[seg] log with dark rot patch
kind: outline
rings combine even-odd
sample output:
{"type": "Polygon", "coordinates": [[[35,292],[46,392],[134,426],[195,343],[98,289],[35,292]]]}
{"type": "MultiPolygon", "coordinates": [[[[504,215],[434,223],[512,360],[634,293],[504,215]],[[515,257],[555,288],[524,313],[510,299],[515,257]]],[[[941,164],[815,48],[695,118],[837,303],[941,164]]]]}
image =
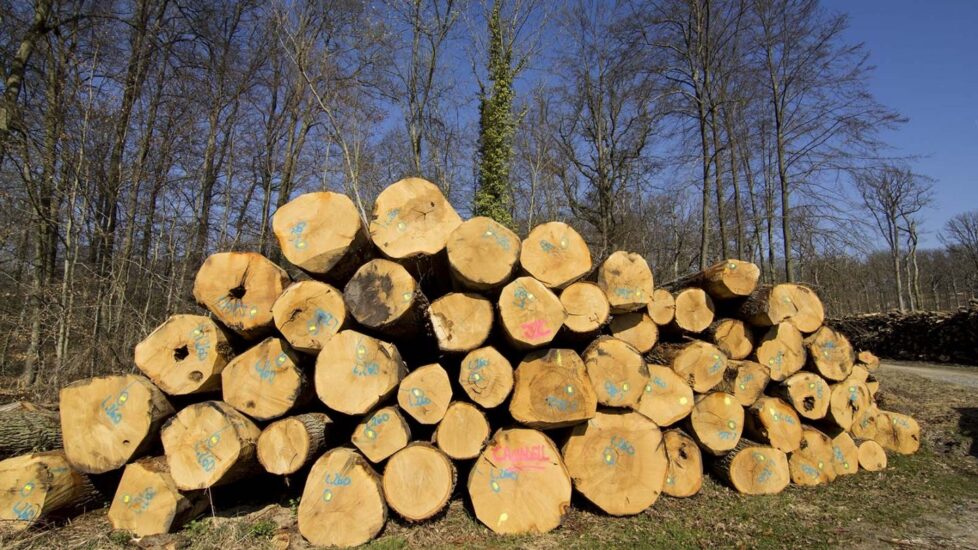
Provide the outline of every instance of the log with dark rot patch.
{"type": "Polygon", "coordinates": [[[717,385],[715,389],[732,394],[742,406],[749,407],[762,396],[770,381],[770,370],[762,364],[752,361],[736,361],[730,360],[727,365],[723,380],[717,385]]]}
{"type": "Polygon", "coordinates": [[[792,483],[799,485],[813,486],[828,483],[834,480],[837,475],[835,466],[833,462],[833,450],[832,439],[820,431],[810,426],[802,426],[802,435],[799,448],[790,454],[789,461],[789,467],[792,483]]]}
{"type": "Polygon", "coordinates": [[[415,279],[402,265],[386,259],[374,259],[364,264],[356,271],[343,290],[344,301],[348,312],[360,324],[392,338],[409,338],[425,333],[425,315],[428,302],[415,279]]]}

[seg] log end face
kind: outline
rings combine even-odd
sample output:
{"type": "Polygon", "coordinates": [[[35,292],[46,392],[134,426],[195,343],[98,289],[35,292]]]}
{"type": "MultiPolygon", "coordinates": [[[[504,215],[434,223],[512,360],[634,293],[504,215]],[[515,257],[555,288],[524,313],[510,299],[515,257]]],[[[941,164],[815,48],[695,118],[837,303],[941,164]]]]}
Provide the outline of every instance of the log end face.
{"type": "Polygon", "coordinates": [[[406,259],[439,253],[444,249],[452,232],[462,224],[461,218],[444,196],[439,188],[432,183],[420,178],[405,178],[387,187],[377,197],[369,227],[370,235],[375,245],[387,256],[394,259],[406,259]]]}

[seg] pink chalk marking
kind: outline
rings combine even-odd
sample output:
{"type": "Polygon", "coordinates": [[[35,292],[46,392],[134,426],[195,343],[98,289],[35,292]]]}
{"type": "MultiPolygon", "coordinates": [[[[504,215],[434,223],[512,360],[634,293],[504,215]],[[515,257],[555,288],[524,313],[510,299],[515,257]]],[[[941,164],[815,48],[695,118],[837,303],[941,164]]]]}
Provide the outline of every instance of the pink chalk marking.
{"type": "Polygon", "coordinates": [[[551,334],[552,331],[547,328],[543,319],[535,319],[537,320],[526,322],[521,325],[523,336],[528,339],[537,340],[545,337],[551,334]]]}
{"type": "Polygon", "coordinates": [[[527,447],[511,448],[503,446],[499,446],[493,447],[491,451],[493,462],[498,463],[507,462],[511,464],[511,469],[519,472],[531,470],[542,470],[550,460],[544,449],[544,444],[527,447]]]}

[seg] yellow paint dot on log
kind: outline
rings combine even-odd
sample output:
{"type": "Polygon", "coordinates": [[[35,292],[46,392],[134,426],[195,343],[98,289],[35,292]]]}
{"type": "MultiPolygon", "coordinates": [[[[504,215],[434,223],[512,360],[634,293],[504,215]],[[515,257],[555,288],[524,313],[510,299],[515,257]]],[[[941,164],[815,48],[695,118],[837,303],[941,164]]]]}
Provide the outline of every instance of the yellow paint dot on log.
{"type": "Polygon", "coordinates": [[[412,393],[416,396],[420,396],[421,394],[421,393],[420,389],[416,388],[415,387],[412,391],[412,393]]]}
{"type": "Polygon", "coordinates": [[[560,240],[560,247],[566,249],[568,246],[568,239],[565,237],[560,240]]]}
{"type": "Polygon", "coordinates": [[[219,440],[219,438],[215,435],[214,435],[210,437],[210,440],[211,444],[216,444],[219,440]]]}
{"type": "Polygon", "coordinates": [[[824,469],[824,463],[820,461],[818,463],[818,468],[820,469],[824,469]]]}
{"type": "Polygon", "coordinates": [[[613,462],[614,458],[610,453],[606,453],[604,456],[605,462],[609,464],[611,464],[613,462]]]}
{"type": "Polygon", "coordinates": [[[500,489],[498,482],[494,481],[491,482],[491,487],[493,490],[498,492],[500,489]]]}
{"type": "Polygon", "coordinates": [[[815,387],[815,383],[813,382],[808,384],[809,389],[814,389],[815,387]]]}
{"type": "Polygon", "coordinates": [[[405,230],[406,226],[405,222],[402,221],[397,224],[397,229],[402,231],[405,230]]]}
{"type": "Polygon", "coordinates": [[[769,365],[773,365],[774,364],[774,360],[773,359],[769,359],[768,363],[769,365]]]}
{"type": "Polygon", "coordinates": [[[410,301],[412,297],[413,294],[410,292],[405,292],[402,296],[403,300],[406,302],[410,301]]]}
{"type": "Polygon", "coordinates": [[[746,389],[746,385],[744,383],[742,383],[738,385],[741,390],[745,390],[746,389]]]}
{"type": "Polygon", "coordinates": [[[724,399],[724,404],[726,405],[730,405],[732,402],[731,398],[729,396],[725,396],[724,399]]]}
{"type": "Polygon", "coordinates": [[[487,229],[485,232],[486,237],[487,236],[491,236],[493,235],[493,231],[491,229],[487,229]]]}
{"type": "Polygon", "coordinates": [[[714,361],[715,360],[719,360],[719,355],[715,354],[713,356],[714,361]]]}
{"type": "Polygon", "coordinates": [[[498,521],[499,524],[506,522],[508,519],[508,513],[504,512],[500,514],[498,521]]]}
{"type": "Polygon", "coordinates": [[[652,390],[652,388],[650,384],[646,384],[644,390],[645,392],[650,393],[652,390]]]}
{"type": "Polygon", "coordinates": [[[736,267],[737,267],[735,263],[729,263],[728,266],[729,269],[736,269],[736,267]]]}
{"type": "Polygon", "coordinates": [[[118,399],[120,403],[124,403],[126,402],[128,398],[127,394],[123,393],[118,399]]]}
{"type": "Polygon", "coordinates": [[[850,386],[849,388],[849,392],[851,393],[855,393],[856,391],[856,387],[854,386],[850,386]]]}
{"type": "Polygon", "coordinates": [[[130,495],[124,495],[122,499],[124,503],[129,503],[131,499],[130,495]]]}
{"type": "Polygon", "coordinates": [[[375,439],[376,437],[376,432],[372,429],[369,428],[365,430],[365,434],[368,439],[375,439]]]}
{"type": "Polygon", "coordinates": [[[643,295],[643,291],[641,290],[636,290],[635,293],[636,297],[637,297],[641,298],[643,295]]]}
{"type": "Polygon", "coordinates": [[[622,391],[623,391],[627,392],[629,389],[629,385],[627,382],[622,384],[622,391]]]}
{"type": "Polygon", "coordinates": [[[303,248],[306,246],[306,242],[304,241],[300,241],[296,243],[296,248],[302,249],[303,248]]]}
{"type": "Polygon", "coordinates": [[[478,381],[482,379],[481,375],[477,373],[473,377],[475,381],[478,381]]]}
{"type": "Polygon", "coordinates": [[[250,311],[250,315],[253,316],[255,316],[256,315],[258,311],[256,307],[252,307],[250,311]]]}
{"type": "Polygon", "coordinates": [[[196,329],[193,331],[193,335],[195,336],[199,336],[202,333],[200,329],[196,329]]]}
{"type": "Polygon", "coordinates": [[[730,420],[727,424],[728,428],[733,429],[736,427],[736,423],[734,421],[730,420]]]}
{"type": "Polygon", "coordinates": [[[760,462],[762,462],[766,460],[766,457],[763,455],[758,453],[758,454],[755,455],[755,458],[760,462]]]}
{"type": "Polygon", "coordinates": [[[280,364],[284,364],[287,359],[287,357],[284,353],[279,355],[277,358],[277,362],[280,364]]]}
{"type": "Polygon", "coordinates": [[[531,300],[535,299],[535,298],[534,294],[530,293],[527,293],[527,298],[531,300]]]}
{"type": "Polygon", "coordinates": [[[679,403],[682,405],[684,405],[688,403],[688,398],[684,396],[679,398],[679,403]]]}
{"type": "Polygon", "coordinates": [[[574,392],[574,390],[573,386],[569,385],[565,388],[566,393],[571,394],[575,393],[574,392]]]}
{"type": "Polygon", "coordinates": [[[23,492],[26,493],[28,493],[32,491],[33,489],[33,484],[31,483],[27,483],[23,488],[23,492]]]}
{"type": "Polygon", "coordinates": [[[777,413],[777,411],[773,408],[769,408],[769,411],[771,415],[776,417],[777,413]]]}
{"type": "Polygon", "coordinates": [[[845,462],[843,463],[844,469],[849,469],[849,464],[848,462],[845,462]]]}
{"type": "Polygon", "coordinates": [[[333,497],[332,491],[327,489],[324,493],[323,496],[323,500],[327,502],[331,501],[333,497]]]}

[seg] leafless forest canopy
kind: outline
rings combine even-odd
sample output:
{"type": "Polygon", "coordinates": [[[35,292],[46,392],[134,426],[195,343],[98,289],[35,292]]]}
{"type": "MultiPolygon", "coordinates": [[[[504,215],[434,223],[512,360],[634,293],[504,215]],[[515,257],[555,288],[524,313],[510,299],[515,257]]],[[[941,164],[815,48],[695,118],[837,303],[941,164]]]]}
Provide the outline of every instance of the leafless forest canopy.
{"type": "Polygon", "coordinates": [[[509,84],[487,69],[492,57],[511,78],[513,132],[503,134],[504,207],[523,236],[533,224],[551,220],[572,221],[588,238],[597,260],[620,248],[643,253],[662,283],[726,256],[758,262],[766,281],[796,280],[816,285],[832,315],[891,309],[952,309],[974,296],[978,282],[978,211],[959,216],[941,228],[925,218],[935,183],[914,170],[913,159],[897,158],[880,137],[881,130],[900,126],[904,119],[869,93],[872,68],[866,47],[845,40],[846,16],[825,10],[816,0],[691,0],[551,2],[547,0],[268,0],[0,0],[0,201],[5,215],[0,220],[0,374],[44,385],[110,369],[129,369],[132,346],[172,311],[192,310],[189,285],[202,258],[216,250],[257,250],[281,262],[269,221],[276,208],[303,192],[324,189],[348,192],[368,220],[373,197],[385,184],[416,174],[439,184],[460,212],[471,213],[493,118],[479,116],[481,100],[509,84]],[[941,248],[917,247],[923,234],[940,234],[941,248]]]}

